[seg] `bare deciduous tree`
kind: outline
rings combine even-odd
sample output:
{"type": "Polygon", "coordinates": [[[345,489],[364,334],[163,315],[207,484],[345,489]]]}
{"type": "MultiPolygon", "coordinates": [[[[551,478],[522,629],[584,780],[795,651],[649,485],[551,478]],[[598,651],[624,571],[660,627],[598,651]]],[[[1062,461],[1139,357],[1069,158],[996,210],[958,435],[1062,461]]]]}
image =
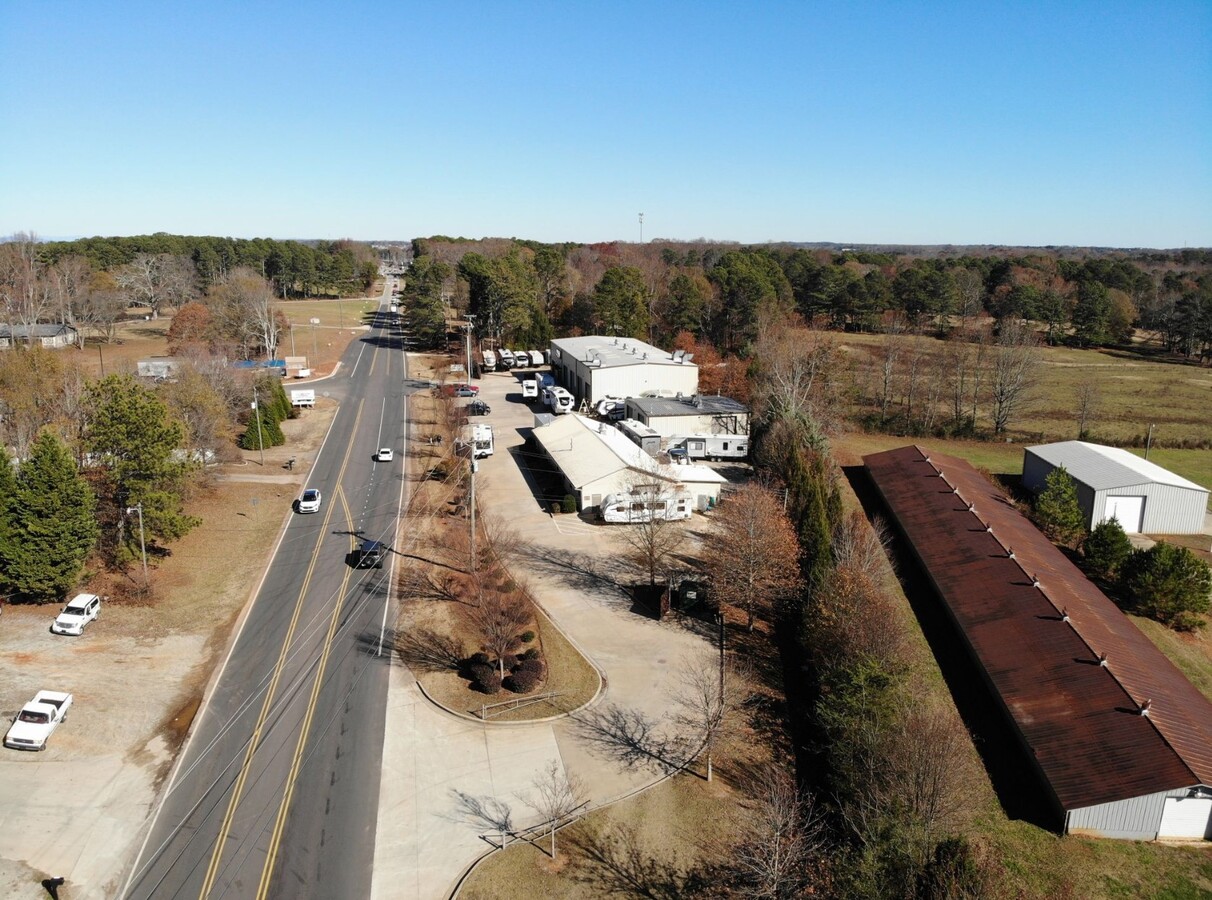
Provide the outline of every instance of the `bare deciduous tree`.
{"type": "Polygon", "coordinates": [[[532,781],[533,793],[519,794],[518,798],[537,813],[548,827],[551,844],[551,856],[554,861],[557,857],[556,832],[569,818],[586,804],[588,795],[582,781],[553,759],[532,781]]]}
{"type": "Polygon", "coordinates": [[[147,306],[151,311],[152,318],[158,318],[164,306],[179,306],[196,295],[196,270],[190,258],[167,254],[154,254],[141,253],[115,273],[116,283],[129,303],[147,306]]]}
{"type": "Polygon", "coordinates": [[[711,782],[713,778],[713,757],[716,746],[732,723],[736,712],[747,695],[744,676],[727,664],[722,666],[714,659],[697,659],[686,666],[680,677],[680,683],[673,697],[678,710],[675,714],[675,721],[691,733],[694,744],[701,740],[706,762],[706,781],[711,782]]]}
{"type": "Polygon", "coordinates": [[[759,421],[770,423],[780,420],[798,423],[805,438],[815,443],[823,440],[837,429],[838,419],[833,374],[837,363],[835,341],[829,334],[781,319],[761,323],[754,356],[760,366],[753,392],[754,415],[759,421]]]}
{"type": "Polygon", "coordinates": [[[799,563],[799,546],[795,531],[779,500],[767,489],[754,482],[743,486],[719,507],[714,530],[707,540],[707,569],[711,576],[714,594],[720,602],[741,607],[747,612],[747,628],[753,630],[756,612],[769,610],[793,597],[802,587],[799,563]]]}
{"type": "Polygon", "coordinates": [[[1017,322],[1005,321],[992,356],[991,415],[995,434],[1000,435],[1004,433],[1012,417],[1021,410],[1038,376],[1040,360],[1038,346],[1034,333],[1017,322]]]}
{"type": "Polygon", "coordinates": [[[1079,427],[1078,440],[1084,440],[1088,437],[1088,422],[1096,415],[1102,398],[1102,391],[1099,382],[1091,376],[1077,382],[1074,387],[1075,399],[1075,409],[1077,413],[1079,427]]]}
{"type": "Polygon", "coordinates": [[[782,769],[769,764],[761,768],[752,780],[748,805],[750,813],[746,820],[747,835],[732,853],[741,870],[743,896],[776,900],[800,896],[810,885],[810,862],[826,848],[825,826],[814,808],[814,798],[798,789],[790,775],[782,769]]]}
{"type": "Polygon", "coordinates": [[[28,328],[27,345],[33,346],[33,326],[43,320],[53,307],[54,295],[52,282],[38,258],[38,240],[34,234],[19,233],[0,245],[0,319],[28,328]]]}
{"type": "Polygon", "coordinates": [[[526,603],[516,594],[486,590],[481,593],[480,602],[475,605],[465,605],[459,608],[466,623],[479,640],[482,650],[496,658],[501,677],[505,677],[504,657],[519,645],[519,636],[532,619],[531,611],[526,603]]]}
{"type": "Polygon", "coordinates": [[[927,853],[941,834],[962,824],[961,820],[972,808],[974,766],[971,736],[953,711],[917,700],[901,711],[895,736],[888,746],[892,757],[886,761],[892,771],[910,822],[920,830],[920,849],[927,853]]]}
{"type": "Polygon", "coordinates": [[[248,268],[237,268],[212,287],[206,303],[211,307],[217,332],[222,336],[238,344],[244,359],[263,351],[269,359],[275,358],[281,327],[276,306],[277,299],[271,283],[248,268]]]}
{"type": "Polygon", "coordinates": [[[622,527],[620,537],[623,544],[626,560],[648,578],[650,586],[656,584],[657,576],[665,571],[668,561],[683,545],[686,537],[682,522],[669,520],[664,517],[662,504],[671,503],[673,494],[669,486],[659,484],[633,485],[630,492],[637,502],[644,504],[646,511],[634,521],[622,527]]]}
{"type": "Polygon", "coordinates": [[[835,566],[853,571],[860,572],[874,584],[878,583],[890,564],[888,549],[891,540],[885,521],[878,517],[870,524],[861,512],[856,510],[850,513],[836,528],[832,538],[832,549],[835,566]]]}

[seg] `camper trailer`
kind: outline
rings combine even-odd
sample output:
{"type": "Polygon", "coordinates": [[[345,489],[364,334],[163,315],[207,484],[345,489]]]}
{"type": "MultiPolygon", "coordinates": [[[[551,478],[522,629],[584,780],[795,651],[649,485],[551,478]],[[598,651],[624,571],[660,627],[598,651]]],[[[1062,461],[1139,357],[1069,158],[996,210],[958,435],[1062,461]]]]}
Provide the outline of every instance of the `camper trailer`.
{"type": "Polygon", "coordinates": [[[513,350],[513,366],[516,368],[523,368],[529,366],[529,356],[526,350],[513,350]]]}
{"type": "Polygon", "coordinates": [[[663,519],[667,521],[689,519],[695,503],[690,493],[684,490],[675,490],[667,493],[656,493],[646,492],[609,494],[605,497],[600,507],[600,517],[607,523],[642,523],[663,519]]]}
{"type": "Polygon", "coordinates": [[[540,394],[539,386],[540,382],[536,379],[525,379],[521,382],[522,394],[523,400],[537,399],[540,394]]]}
{"type": "Polygon", "coordinates": [[[499,357],[498,366],[501,370],[513,368],[514,364],[514,357],[512,351],[501,347],[498,354],[499,357]]]}
{"type": "Polygon", "coordinates": [[[661,436],[658,432],[648,426],[633,419],[624,419],[615,426],[634,443],[638,445],[647,454],[654,457],[660,452],[661,436]]]}
{"type": "Polygon", "coordinates": [[[673,436],[669,440],[668,445],[671,451],[675,449],[685,449],[688,459],[707,459],[711,460],[730,459],[745,459],[748,454],[748,439],[745,435],[725,434],[706,434],[673,436]]]}
{"type": "Polygon", "coordinates": [[[484,371],[491,371],[496,369],[497,363],[497,358],[495,352],[491,350],[485,350],[482,352],[483,368],[484,371]]]}
{"type": "Polygon", "coordinates": [[[543,351],[537,350],[529,350],[530,365],[534,367],[540,367],[545,364],[543,351]]]}
{"type": "Polygon", "coordinates": [[[544,403],[550,407],[554,414],[563,414],[571,412],[576,404],[572,394],[562,387],[552,387],[546,389],[543,395],[544,403]]]}

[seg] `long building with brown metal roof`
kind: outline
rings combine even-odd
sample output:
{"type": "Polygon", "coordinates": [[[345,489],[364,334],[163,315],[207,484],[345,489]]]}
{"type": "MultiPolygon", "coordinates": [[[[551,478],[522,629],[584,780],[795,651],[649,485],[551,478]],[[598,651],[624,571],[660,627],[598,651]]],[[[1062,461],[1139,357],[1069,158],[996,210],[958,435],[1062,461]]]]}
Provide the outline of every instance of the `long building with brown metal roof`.
{"type": "Polygon", "coordinates": [[[1065,831],[1131,839],[1212,838],[1212,704],[1081,571],[1050,543],[986,477],[961,460],[909,446],[864,457],[865,467],[913,554],[920,563],[1048,789],[1065,831]]]}

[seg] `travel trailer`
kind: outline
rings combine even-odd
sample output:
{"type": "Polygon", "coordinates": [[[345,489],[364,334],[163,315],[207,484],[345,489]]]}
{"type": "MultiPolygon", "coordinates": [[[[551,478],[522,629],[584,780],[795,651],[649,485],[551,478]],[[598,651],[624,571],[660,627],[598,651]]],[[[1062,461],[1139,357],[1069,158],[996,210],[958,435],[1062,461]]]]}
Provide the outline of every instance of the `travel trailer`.
{"type": "Polygon", "coordinates": [[[515,365],[513,352],[502,347],[499,351],[499,358],[498,367],[501,369],[510,369],[515,365]]]}
{"type": "Polygon", "coordinates": [[[633,494],[628,492],[606,495],[600,507],[600,516],[607,523],[642,523],[663,519],[667,521],[689,519],[695,503],[690,493],[684,490],[674,490],[667,493],[638,492],[633,494]]]}
{"type": "Polygon", "coordinates": [[[625,419],[618,422],[616,426],[620,431],[649,455],[655,457],[660,451],[661,435],[653,429],[633,419],[625,419]]]}
{"type": "Polygon", "coordinates": [[[522,394],[523,400],[536,399],[540,396],[539,386],[540,382],[536,379],[525,379],[521,382],[522,394]]]}
{"type": "Polygon", "coordinates": [[[544,401],[551,409],[553,413],[558,414],[570,413],[574,408],[575,401],[572,395],[564,388],[558,386],[545,389],[544,401]]]}
{"type": "Polygon", "coordinates": [[[669,450],[684,449],[689,459],[707,459],[711,460],[730,459],[745,459],[748,455],[748,438],[743,435],[729,434],[681,435],[670,437],[668,443],[669,450]]]}

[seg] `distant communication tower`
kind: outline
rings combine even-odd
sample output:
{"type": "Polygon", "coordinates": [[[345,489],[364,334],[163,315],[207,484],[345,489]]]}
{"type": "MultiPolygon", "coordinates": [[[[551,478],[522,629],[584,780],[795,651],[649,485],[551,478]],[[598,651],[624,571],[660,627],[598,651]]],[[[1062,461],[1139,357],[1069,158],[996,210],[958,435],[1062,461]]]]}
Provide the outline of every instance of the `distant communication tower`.
{"type": "Polygon", "coordinates": [[[642,245],[643,241],[643,229],[644,213],[640,212],[638,215],[639,223],[639,241],[642,245]]]}

